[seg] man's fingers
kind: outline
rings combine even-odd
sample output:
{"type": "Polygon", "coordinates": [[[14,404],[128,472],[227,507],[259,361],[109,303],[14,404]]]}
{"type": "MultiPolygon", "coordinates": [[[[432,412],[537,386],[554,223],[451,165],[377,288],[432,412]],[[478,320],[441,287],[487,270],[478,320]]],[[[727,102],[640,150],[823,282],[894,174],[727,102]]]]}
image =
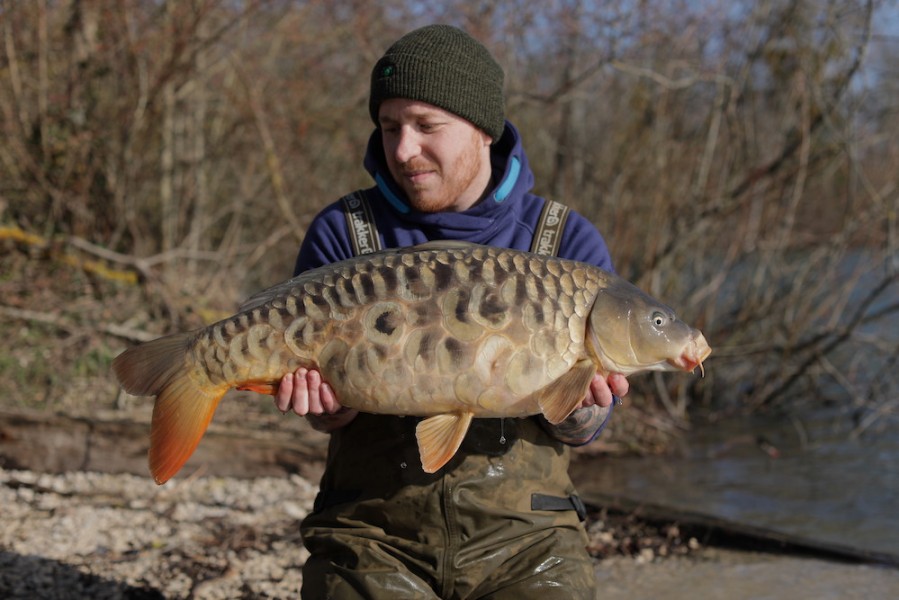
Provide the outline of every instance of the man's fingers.
{"type": "Polygon", "coordinates": [[[343,408],[340,404],[333,389],[328,383],[324,382],[320,372],[314,369],[308,369],[301,367],[294,373],[289,373],[283,376],[280,382],[278,390],[274,395],[276,407],[284,414],[290,409],[299,416],[332,414],[337,413],[343,408]]]}
{"type": "Polygon", "coordinates": [[[327,382],[323,382],[320,391],[320,398],[324,412],[328,414],[333,414],[339,411],[342,407],[339,403],[333,390],[327,382]]]}
{"type": "Polygon", "coordinates": [[[274,399],[276,407],[283,413],[287,412],[291,405],[291,400],[294,384],[294,373],[287,373],[282,378],[279,384],[278,390],[275,394],[274,399]]]}
{"type": "Polygon", "coordinates": [[[309,394],[307,382],[307,370],[303,368],[299,368],[294,375],[294,385],[293,392],[291,396],[291,403],[293,412],[300,416],[306,416],[309,412],[309,394]]]}
{"type": "Polygon", "coordinates": [[[322,382],[320,373],[316,370],[309,370],[305,378],[308,397],[308,413],[316,415],[320,415],[324,412],[321,401],[320,391],[322,382]]]}
{"type": "Polygon", "coordinates": [[[611,373],[608,378],[608,385],[612,393],[620,398],[626,396],[629,390],[629,383],[624,375],[617,373],[611,373]]]}
{"type": "Polygon", "coordinates": [[[595,375],[592,380],[590,386],[590,390],[593,396],[594,404],[602,407],[606,407],[611,405],[613,401],[613,393],[605,379],[599,375],[595,375]]]}

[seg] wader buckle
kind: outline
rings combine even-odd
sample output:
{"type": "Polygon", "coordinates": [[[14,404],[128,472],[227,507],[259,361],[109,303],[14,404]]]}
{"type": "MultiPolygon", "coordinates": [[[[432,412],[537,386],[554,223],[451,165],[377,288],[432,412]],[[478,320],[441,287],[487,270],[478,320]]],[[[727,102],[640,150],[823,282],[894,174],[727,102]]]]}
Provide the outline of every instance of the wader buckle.
{"type": "Polygon", "coordinates": [[[561,497],[553,496],[537,493],[532,493],[531,498],[531,510],[558,511],[574,510],[582,522],[587,518],[587,508],[578,495],[573,494],[567,497],[561,497]]]}

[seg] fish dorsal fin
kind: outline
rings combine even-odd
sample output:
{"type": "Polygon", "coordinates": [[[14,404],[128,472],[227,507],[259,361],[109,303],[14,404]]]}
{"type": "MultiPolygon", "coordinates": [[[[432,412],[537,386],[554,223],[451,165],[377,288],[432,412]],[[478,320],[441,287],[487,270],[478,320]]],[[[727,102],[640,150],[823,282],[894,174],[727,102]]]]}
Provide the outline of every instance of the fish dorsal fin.
{"type": "Polygon", "coordinates": [[[596,365],[589,359],[581,359],[568,372],[536,393],[536,399],[545,418],[552,424],[558,424],[570,415],[580,404],[584,398],[590,383],[596,371],[596,365]]]}
{"type": "MultiPolygon", "coordinates": [[[[290,279],[281,282],[255,293],[241,303],[237,312],[246,312],[263,305],[277,297],[287,293],[293,288],[301,285],[307,281],[319,279],[323,270],[333,269],[333,265],[328,264],[306,271],[290,279]]],[[[340,261],[344,266],[354,262],[361,262],[370,261],[380,256],[430,250],[463,250],[480,247],[479,244],[457,240],[433,240],[412,246],[391,248],[365,254],[340,261]]]]}
{"type": "Polygon", "coordinates": [[[436,415],[423,420],[417,426],[416,433],[423,470],[427,473],[434,473],[447,463],[454,456],[462,442],[472,420],[473,413],[469,412],[436,415]]]}
{"type": "Polygon", "coordinates": [[[255,293],[239,305],[238,312],[240,313],[247,312],[263,305],[282,295],[286,294],[295,287],[302,284],[304,279],[311,279],[312,277],[308,274],[312,271],[309,271],[291,279],[287,280],[255,293]]]}
{"type": "MultiPolygon", "coordinates": [[[[305,271],[293,277],[256,292],[241,303],[238,309],[239,313],[247,312],[263,305],[279,297],[290,293],[292,289],[302,287],[305,283],[321,280],[323,273],[334,269],[333,264],[329,264],[305,271]]],[[[396,252],[395,248],[348,259],[339,262],[344,265],[349,265],[355,262],[362,262],[370,260],[373,255],[396,252]]]]}
{"type": "Polygon", "coordinates": [[[465,250],[482,246],[472,242],[457,240],[432,240],[406,248],[403,250],[413,251],[436,250],[465,250]]]}

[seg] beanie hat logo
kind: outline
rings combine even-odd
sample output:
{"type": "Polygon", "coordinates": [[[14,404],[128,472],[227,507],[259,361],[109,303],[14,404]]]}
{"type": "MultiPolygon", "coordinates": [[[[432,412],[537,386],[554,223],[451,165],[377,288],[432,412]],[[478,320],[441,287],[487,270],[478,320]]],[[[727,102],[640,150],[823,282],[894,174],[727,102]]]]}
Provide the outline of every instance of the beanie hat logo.
{"type": "Polygon", "coordinates": [[[436,106],[465,119],[488,134],[496,142],[501,137],[505,126],[503,90],[504,73],[487,48],[459,28],[446,25],[431,25],[410,32],[393,44],[375,65],[371,74],[371,91],[369,99],[370,116],[375,124],[379,124],[379,108],[384,99],[399,98],[420,101],[436,106]]]}
{"type": "Polygon", "coordinates": [[[380,78],[386,78],[391,77],[395,74],[396,69],[395,65],[391,64],[383,65],[380,71],[380,78]]]}

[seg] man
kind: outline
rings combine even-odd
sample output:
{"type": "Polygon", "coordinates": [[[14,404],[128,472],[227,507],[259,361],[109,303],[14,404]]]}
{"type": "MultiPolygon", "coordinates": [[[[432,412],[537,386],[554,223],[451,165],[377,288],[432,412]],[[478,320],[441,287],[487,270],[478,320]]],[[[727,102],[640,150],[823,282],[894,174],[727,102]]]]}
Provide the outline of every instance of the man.
{"type": "MultiPolygon", "coordinates": [[[[307,416],[315,428],[331,433],[328,461],[314,509],[301,525],[305,543],[311,555],[304,567],[304,598],[592,598],[595,578],[579,516],[583,511],[567,473],[569,453],[565,445],[586,444],[598,434],[611,410],[613,395],[624,396],[629,388],[624,376],[595,377],[582,404],[566,421],[554,427],[540,417],[524,419],[475,419],[457,455],[434,475],[421,470],[415,436],[416,418],[366,414],[343,408],[318,371],[301,369],[283,378],[276,396],[277,407],[307,416]]],[[[410,246],[430,240],[453,239],[524,250],[530,250],[546,201],[529,193],[534,179],[516,129],[504,120],[503,71],[483,46],[458,28],[435,25],[415,30],[394,43],[373,68],[369,109],[376,128],[370,139],[364,163],[377,185],[365,192],[382,247],[410,246]]],[[[354,256],[344,205],[339,201],[324,209],[314,220],[300,250],[295,273],[354,256]]],[[[558,255],[612,269],[603,237],[586,219],[572,212],[565,223],[558,255]]]]}

